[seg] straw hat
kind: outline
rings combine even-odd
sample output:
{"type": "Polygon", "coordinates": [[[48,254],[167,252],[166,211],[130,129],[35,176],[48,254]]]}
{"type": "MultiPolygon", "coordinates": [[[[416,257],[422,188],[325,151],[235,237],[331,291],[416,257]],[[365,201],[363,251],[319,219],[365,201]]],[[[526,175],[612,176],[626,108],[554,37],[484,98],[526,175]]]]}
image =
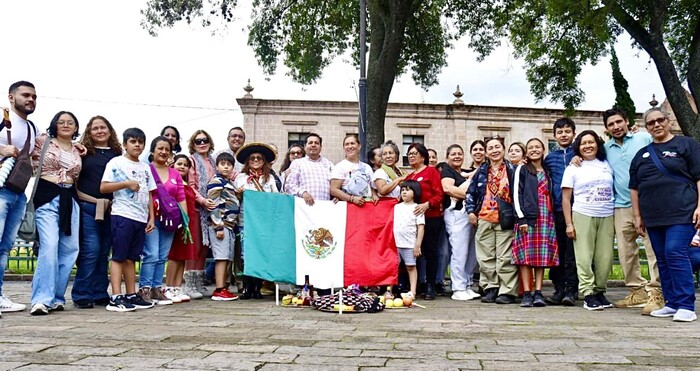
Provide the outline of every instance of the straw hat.
{"type": "Polygon", "coordinates": [[[243,164],[246,164],[250,155],[254,153],[259,153],[264,156],[264,157],[268,163],[272,163],[276,160],[277,154],[275,150],[268,144],[259,142],[251,142],[244,145],[237,151],[236,156],[237,161],[243,164]]]}

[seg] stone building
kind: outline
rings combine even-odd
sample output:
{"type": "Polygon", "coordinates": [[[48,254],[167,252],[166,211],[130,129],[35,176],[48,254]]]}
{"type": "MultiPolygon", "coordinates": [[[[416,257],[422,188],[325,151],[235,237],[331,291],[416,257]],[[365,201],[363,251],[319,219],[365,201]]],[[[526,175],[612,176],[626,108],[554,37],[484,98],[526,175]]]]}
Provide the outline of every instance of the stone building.
{"type": "MultiPolygon", "coordinates": [[[[556,148],[552,130],[552,126],[555,120],[564,116],[564,111],[555,109],[487,106],[463,104],[458,87],[455,101],[450,104],[404,103],[389,103],[385,123],[385,138],[403,146],[403,155],[411,142],[423,142],[427,147],[436,149],[440,162],[444,156],[444,150],[453,143],[461,144],[466,150],[472,141],[497,135],[504,138],[507,145],[515,141],[524,142],[533,137],[538,137],[551,148],[556,148]]],[[[346,134],[357,133],[358,114],[359,110],[357,102],[305,100],[271,100],[254,98],[250,93],[253,88],[248,87],[246,96],[237,100],[243,115],[247,140],[271,142],[277,145],[283,154],[292,143],[303,142],[306,134],[314,131],[323,137],[323,155],[335,163],[343,159],[342,141],[346,134]]],[[[577,111],[573,119],[577,126],[577,133],[591,128],[602,135],[604,130],[601,111],[577,111]]]]}

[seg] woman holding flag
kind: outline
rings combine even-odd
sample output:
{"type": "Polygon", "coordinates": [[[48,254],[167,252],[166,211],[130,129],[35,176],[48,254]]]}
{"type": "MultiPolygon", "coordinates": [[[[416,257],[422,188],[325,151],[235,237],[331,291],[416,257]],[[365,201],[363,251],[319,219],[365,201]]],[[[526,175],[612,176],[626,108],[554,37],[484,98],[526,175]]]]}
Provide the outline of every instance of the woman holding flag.
{"type": "MultiPolygon", "coordinates": [[[[242,236],[244,223],[243,212],[244,205],[243,200],[243,192],[248,191],[271,192],[275,193],[279,192],[276,185],[274,177],[271,174],[271,165],[276,159],[276,151],[268,144],[256,142],[251,142],[241,147],[236,154],[237,160],[244,164],[242,171],[236,177],[234,181],[234,186],[239,194],[241,204],[238,226],[242,236]]],[[[262,295],[260,292],[262,285],[262,280],[258,278],[244,275],[243,280],[244,290],[241,299],[262,299],[262,295]]],[[[244,261],[244,253],[243,238],[241,238],[241,257],[244,261]]]]}

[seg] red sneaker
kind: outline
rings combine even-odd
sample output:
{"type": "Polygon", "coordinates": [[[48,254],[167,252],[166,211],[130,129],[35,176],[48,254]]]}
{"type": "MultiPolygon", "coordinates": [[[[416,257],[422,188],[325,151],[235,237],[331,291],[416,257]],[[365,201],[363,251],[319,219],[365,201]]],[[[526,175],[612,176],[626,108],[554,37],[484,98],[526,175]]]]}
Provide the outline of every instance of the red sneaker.
{"type": "Polygon", "coordinates": [[[236,300],[238,299],[238,295],[230,292],[227,288],[221,288],[223,289],[218,290],[220,289],[215,290],[211,297],[212,300],[217,301],[231,301],[236,300]]]}

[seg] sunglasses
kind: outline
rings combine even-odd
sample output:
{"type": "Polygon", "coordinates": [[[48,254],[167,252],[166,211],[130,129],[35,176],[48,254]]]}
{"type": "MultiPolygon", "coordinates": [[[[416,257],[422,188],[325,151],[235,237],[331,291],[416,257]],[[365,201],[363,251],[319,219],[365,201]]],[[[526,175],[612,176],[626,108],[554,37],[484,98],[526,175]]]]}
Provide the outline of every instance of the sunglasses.
{"type": "Polygon", "coordinates": [[[194,140],[194,143],[197,145],[209,144],[209,140],[206,138],[198,138],[194,140]]]}
{"type": "Polygon", "coordinates": [[[647,126],[653,126],[656,124],[657,124],[661,125],[665,123],[667,119],[665,117],[661,117],[654,120],[651,120],[647,122],[646,123],[647,126]]]}
{"type": "Polygon", "coordinates": [[[291,150],[290,155],[294,155],[297,156],[302,155],[302,152],[300,151],[292,151],[291,150]]]}
{"type": "Polygon", "coordinates": [[[263,157],[259,155],[251,155],[249,158],[250,161],[263,161],[263,157]]]}

